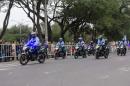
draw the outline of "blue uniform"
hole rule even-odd
[[[99,38],[97,44],[100,46],[105,45],[105,39],[100,40]]]
[[[64,41],[60,42],[60,40],[56,45],[60,47],[64,47],[65,45]]]
[[[38,37],[34,37],[36,38],[31,38],[25,45],[29,47],[30,48],[36,48],[40,46],[41,45],[40,40]]]
[[[125,34],[122,40],[122,41],[124,45],[128,45],[129,41],[128,43],[127,36]]]
[[[80,41],[76,44],[78,44],[78,46],[84,47],[85,43],[84,41]]]

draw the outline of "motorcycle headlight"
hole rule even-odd
[[[29,47],[25,46],[23,47],[23,51],[24,51]]]
[[[91,49],[91,47],[88,47],[88,49]]]
[[[80,47],[75,47],[77,49]]]
[[[96,48],[97,49],[100,47],[97,45]]]
[[[58,50],[57,46],[55,49],[56,50]]]
[[[120,47],[123,48],[123,46]]]
[[[119,47],[120,46],[116,47],[119,48]]]

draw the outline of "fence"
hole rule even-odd
[[[0,61],[5,61],[16,60],[18,56],[18,55],[21,51],[22,50],[22,46],[21,45],[11,44],[1,44],[0,47]]]
[[[22,49],[22,45],[10,44],[1,44],[0,47],[0,61],[4,61],[17,60],[18,59],[18,55],[21,53]],[[68,55],[72,56],[74,53],[75,49],[75,45],[65,45],[65,47],[67,51],[67,55]],[[56,45],[53,44],[49,45],[48,52],[48,54],[51,55],[49,56],[54,55],[55,46]],[[114,45],[110,45],[110,50],[111,52],[115,52],[116,50],[116,46]],[[130,47],[127,48],[130,49]]]

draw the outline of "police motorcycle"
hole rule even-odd
[[[96,45],[96,47],[95,58],[98,59],[101,57],[105,57],[103,58],[108,59],[109,53],[109,47],[105,44],[101,45]]]
[[[87,56],[86,51],[84,46],[79,46],[77,43],[75,48],[76,50],[74,56],[75,59],[78,59],[79,56],[82,56],[83,58],[87,58]]]
[[[91,46],[90,43],[87,47],[87,54],[88,56],[93,55],[95,55],[95,50],[94,46]]]
[[[45,62],[46,54],[46,50],[44,46],[39,46],[39,48],[37,48],[34,46],[30,44],[31,45],[26,46],[28,45],[24,45],[23,48],[23,50],[20,56],[19,61],[21,65],[25,65],[30,61],[38,61],[40,63],[44,63]]]
[[[54,57],[56,61],[59,57],[62,57],[64,60],[66,57],[66,52],[65,47],[60,46],[56,45],[55,50],[55,52]]]
[[[126,49],[127,50],[125,45],[123,44],[121,44],[117,46],[117,53],[118,57],[119,55],[123,56],[124,55],[125,57],[126,53]]]

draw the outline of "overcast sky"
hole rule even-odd
[[[27,25],[32,26],[32,22],[31,21],[27,16],[22,9],[14,7],[11,11],[11,13],[9,25],[8,27],[10,27],[14,25],[23,24]],[[6,14],[1,12],[0,15],[0,29],[2,27],[4,19]]]

